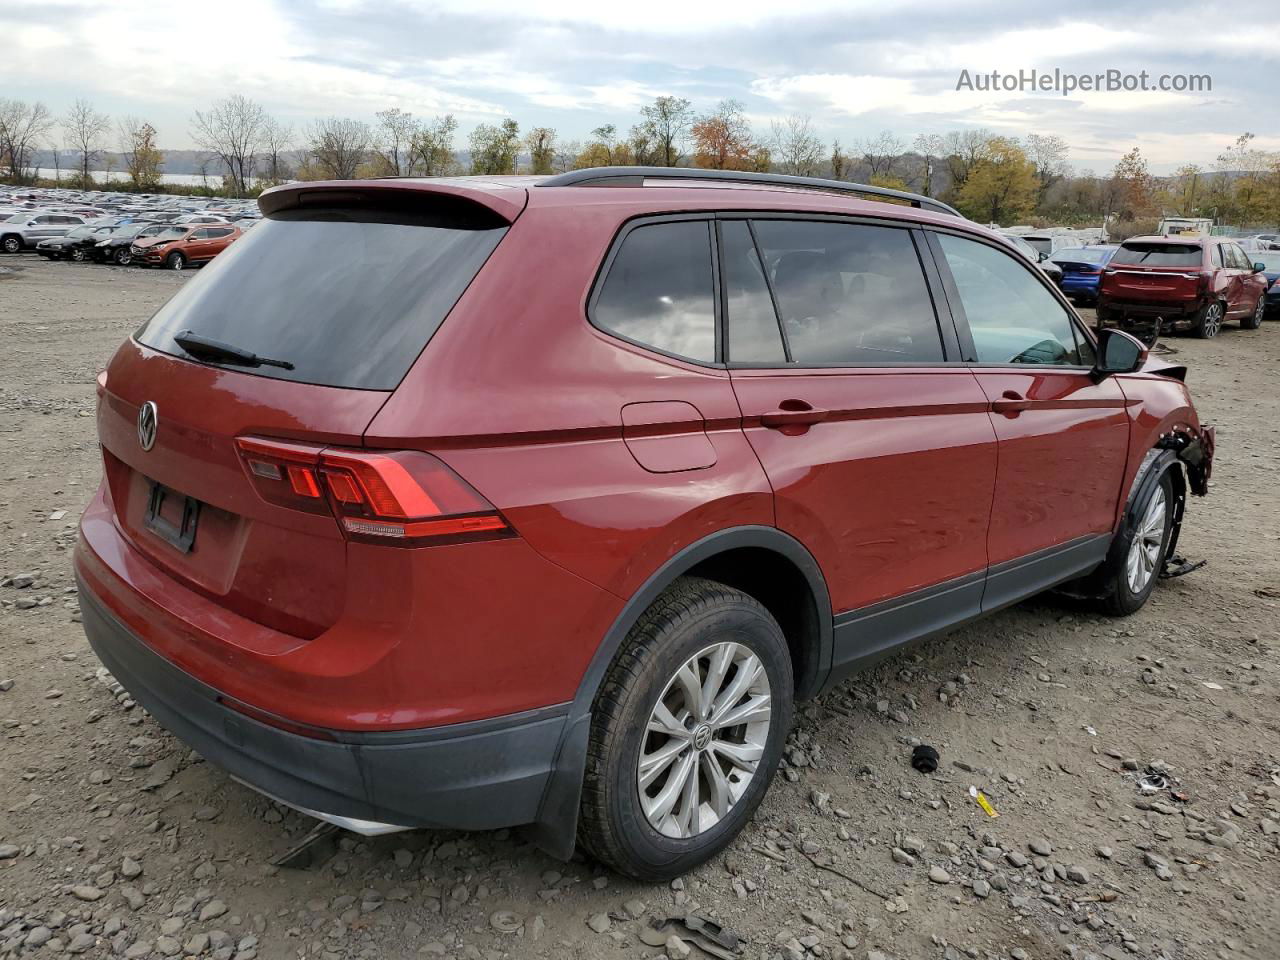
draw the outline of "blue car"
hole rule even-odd
[[[1280,251],[1256,251],[1249,254],[1252,261],[1263,263],[1264,267],[1262,274],[1268,283],[1266,294],[1266,317],[1273,318],[1280,316]]]
[[[1079,305],[1096,303],[1102,270],[1119,247],[1115,245],[1094,245],[1060,250],[1048,258],[1062,269],[1063,276],[1059,284],[1064,293]]]

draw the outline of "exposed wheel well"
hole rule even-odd
[[[778,622],[787,640],[791,655],[797,699],[815,695],[821,682],[819,656],[821,646],[820,613],[808,580],[791,560],[779,553],[763,547],[739,547],[717,554],[698,563],[684,574],[717,581],[747,593],[760,602]]]

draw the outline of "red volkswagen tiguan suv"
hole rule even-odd
[[[722,850],[749,819],[776,771],[795,703],[898,646],[948,629],[1058,584],[1124,615],[1144,604],[1175,545],[1187,492],[1205,493],[1214,433],[1200,425],[1179,368],[1148,358],[1140,342],[1112,329],[1095,338],[1043,275],[994,235],[932,199],[836,182],[713,172],[611,167],[550,177],[297,183],[262,194],[264,221],[189,283],[119,348],[99,382],[98,426],[106,476],[83,518],[76,556],[86,634],[105,665],[160,723],[246,784],[320,818],[366,833],[404,827],[491,828],[528,824],[544,849],[566,857],[579,845],[625,874],[651,880],[675,876]]]

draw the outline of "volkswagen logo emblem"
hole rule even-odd
[[[151,450],[155,443],[158,425],[158,409],[155,403],[151,401],[146,401],[139,410],[137,421],[137,434],[141,448],[145,451]]]

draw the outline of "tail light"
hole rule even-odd
[[[315,513],[333,513],[350,539],[389,545],[411,546],[512,537],[515,533],[492,504],[439,459],[421,451],[370,451],[321,447],[242,436],[236,442],[254,485],[267,502]]]
[[[1198,294],[1203,294],[1209,290],[1212,274],[1207,271],[1200,271],[1197,275],[1197,290]]]

